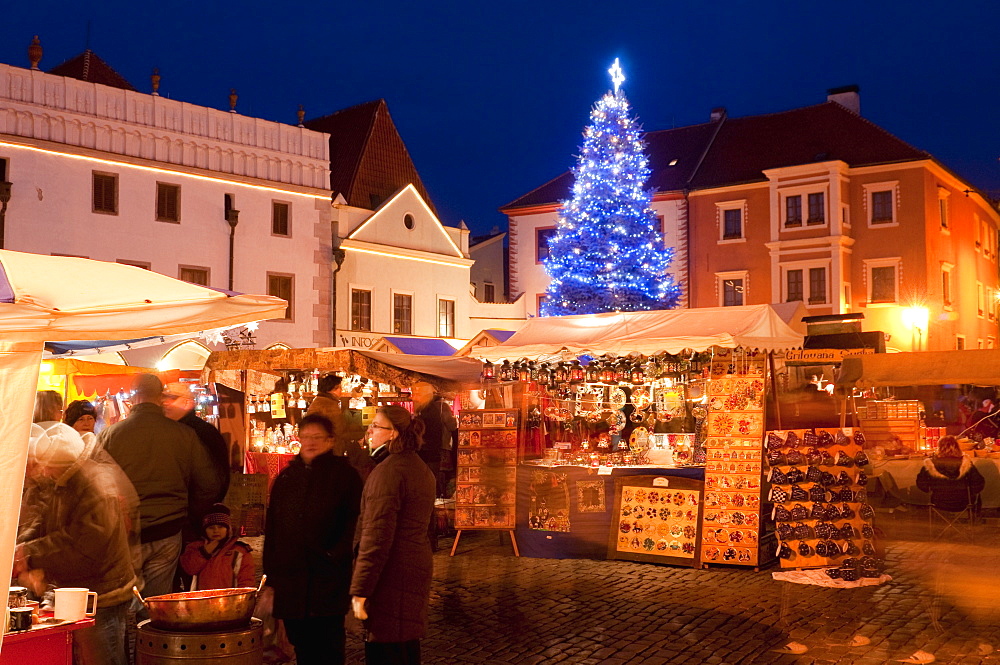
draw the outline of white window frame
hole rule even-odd
[[[900,302],[900,289],[902,265],[902,261],[901,257],[888,257],[890,258],[870,259],[863,260],[865,283],[866,306],[871,308],[897,306]],[[894,300],[891,302],[872,302],[872,290],[873,286],[872,269],[883,267],[895,267],[894,275],[895,279]]]
[[[355,332],[377,332],[376,319],[376,305],[375,286],[368,284],[350,283],[348,286],[348,305],[347,309],[348,313],[348,324],[346,329]],[[368,330],[358,329],[354,329],[353,312],[353,293],[355,290],[360,291],[366,291],[370,293],[369,312],[369,326]]]
[[[863,184],[864,196],[864,210],[865,218],[868,228],[890,228],[899,226],[899,180]],[[873,209],[872,197],[875,192],[891,191],[892,209],[892,221],[888,222],[872,223],[872,217]]]
[[[983,242],[982,232],[985,225],[977,213],[974,213],[973,220],[975,227],[976,240],[974,246],[977,253],[981,252],[983,246]]]
[[[779,193],[779,228],[781,232],[794,232],[806,230],[829,229],[831,221],[830,191],[828,186],[814,184],[780,188]],[[809,224],[809,206],[808,202],[809,194],[819,194],[823,194],[824,204],[824,220],[822,224]],[[786,199],[791,196],[800,196],[802,216],[801,224],[794,226],[786,226],[786,219],[787,210],[786,205]]]
[[[458,298],[453,295],[438,294],[436,298],[435,319],[435,336],[441,338],[455,338],[457,334],[458,308]],[[451,323],[450,321],[452,336],[442,335],[441,306],[442,301],[452,302]]]
[[[941,269],[942,303],[944,311],[952,311],[954,308],[954,283],[952,273],[955,265],[947,262],[941,262]],[[947,280],[948,287],[947,292],[948,297],[946,300],[944,289],[945,280]]]
[[[986,312],[986,291],[982,282],[977,281],[977,306],[978,318],[985,318]]]
[[[416,297],[414,292],[392,289],[391,292],[391,329],[394,335],[405,334],[411,335],[415,334],[414,329],[415,309]],[[410,296],[410,333],[399,333],[395,332],[396,322],[396,296]]]
[[[791,270],[802,270],[803,276],[803,302],[807,308],[819,308],[832,306],[832,288],[831,279],[832,271],[831,260],[821,260],[799,261],[782,262],[780,266],[781,292],[781,302],[787,302],[788,291],[787,272]],[[823,303],[808,303],[811,295],[809,271],[815,268],[821,268],[825,270],[826,276],[826,292],[824,296],[825,300]]]
[[[731,201],[716,202],[717,217],[718,239],[717,243],[722,244],[745,243],[747,239],[746,231],[747,225],[747,199]],[[729,210],[741,210],[741,221],[740,236],[737,238],[725,238],[725,212]]]
[[[950,203],[949,199],[951,192],[942,186],[938,186],[937,190],[938,196],[938,209],[941,232],[946,234],[950,234]]]
[[[749,272],[745,270],[741,271],[735,271],[719,272],[715,273],[718,306],[724,306],[724,282],[728,280],[742,280],[743,305],[748,304],[749,286]]]

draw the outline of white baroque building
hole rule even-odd
[[[62,254],[130,264],[216,288],[277,295],[291,301],[287,319],[263,323],[257,334],[259,349],[279,342],[293,347],[328,346],[332,341],[329,299],[331,243],[328,136],[321,132],[245,116],[233,110],[229,112],[182,102],[101,82],[117,75],[94,54],[85,52],[89,81],[40,71],[0,64],[0,180],[9,181],[11,194],[3,219],[3,248],[43,254]],[[114,284],[94,284],[92,288],[114,288]]]

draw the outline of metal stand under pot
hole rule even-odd
[[[136,644],[137,665],[257,665],[263,665],[263,623],[258,619],[252,618],[249,626],[223,632],[209,632],[205,633],[169,631],[153,628],[149,620],[139,623]]]

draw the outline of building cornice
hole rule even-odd
[[[467,269],[471,267],[475,262],[474,260],[430,252],[356,240],[347,238],[341,241],[340,248],[346,251],[385,257],[435,264]]]

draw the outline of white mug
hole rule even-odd
[[[86,588],[66,588],[55,588],[54,618],[58,620],[75,621],[94,616],[97,608],[97,594]],[[92,597],[93,599],[92,607],[88,612],[88,606]]]

